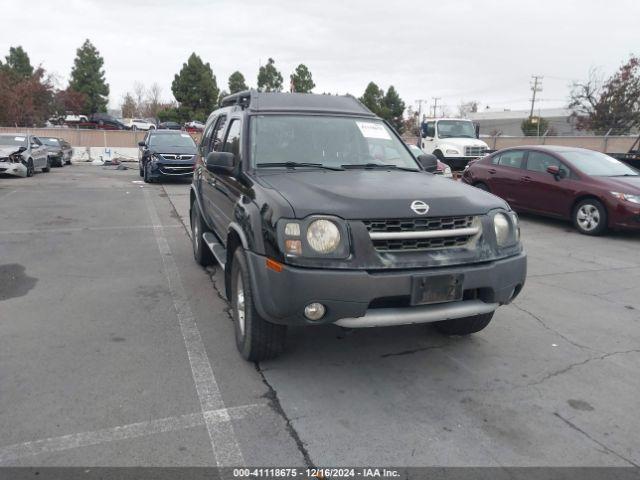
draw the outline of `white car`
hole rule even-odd
[[[143,131],[153,130],[157,128],[154,123],[145,119],[132,118],[123,123],[127,126],[132,130],[145,130]]]
[[[425,120],[422,125],[421,132],[420,147],[424,152],[433,154],[441,161],[445,163],[455,170],[461,170],[465,168],[469,161],[487,155],[488,145],[476,137],[476,129],[472,121],[463,119],[437,118]]]

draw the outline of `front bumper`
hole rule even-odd
[[[464,169],[470,161],[475,160],[480,157],[474,156],[467,157],[445,157],[440,160],[449,166],[452,170],[459,171]]]
[[[183,178],[191,178],[193,174],[195,163],[176,164],[175,162],[152,162],[150,170],[150,176],[152,179],[167,178],[174,178],[178,179]]]
[[[0,162],[0,174],[4,174],[21,177],[27,177],[27,168],[24,164],[20,163],[8,162]]]
[[[250,268],[253,296],[258,313],[269,322],[286,325],[305,325],[335,323],[347,327],[375,326],[430,322],[476,315],[493,311],[500,305],[509,303],[517,295],[524,285],[526,276],[526,255],[522,253],[508,258],[479,264],[423,269],[407,269],[383,272],[360,270],[310,269],[284,265],[281,272],[276,272],[266,267],[266,257],[247,251]],[[462,301],[423,306],[409,306],[413,277],[438,275],[462,273],[464,297]],[[325,318],[314,322],[303,316],[304,307],[311,302],[321,302],[326,308]]]

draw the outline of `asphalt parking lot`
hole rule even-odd
[[[145,185],[134,169],[119,171],[86,165],[75,165],[25,179],[0,178],[0,465],[261,465],[618,466],[640,465],[638,399],[640,395],[640,234],[616,233],[598,239],[579,235],[568,224],[529,216],[521,218],[522,238],[530,259],[527,285],[514,304],[498,310],[489,328],[468,338],[443,337],[430,327],[414,326],[344,332],[332,327],[291,330],[285,355],[254,366],[237,355],[227,303],[219,295],[220,271],[202,269],[194,263],[187,228],[188,184]]]

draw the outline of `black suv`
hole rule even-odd
[[[248,91],[228,96],[209,117],[199,146],[190,197],[190,211],[194,257],[202,266],[216,262],[224,269],[226,294],[231,303],[238,349],[246,359],[257,361],[275,356],[283,349],[287,325],[332,324],[352,328],[435,322],[436,327],[445,334],[464,335],[479,331],[489,323],[496,308],[513,300],[525,283],[526,259],[520,242],[517,216],[502,199],[480,190],[433,175],[437,163],[432,155],[422,155],[416,160],[396,132],[353,97]]]
[[[169,130],[160,130],[150,129],[143,140],[139,142],[139,152],[138,159],[140,176],[148,183],[160,180],[164,178],[182,179],[189,178],[193,175],[197,147],[192,137],[188,133]]]

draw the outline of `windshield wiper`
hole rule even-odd
[[[399,170],[415,172],[420,170],[406,167],[403,167],[392,164],[365,163],[367,164],[343,164],[342,167],[346,169],[395,169]]]
[[[335,171],[341,171],[345,169],[340,167],[329,166],[319,163],[297,162],[278,162],[276,163],[258,163],[257,166],[259,168],[284,167],[288,168],[305,167],[312,167],[325,169]]]

